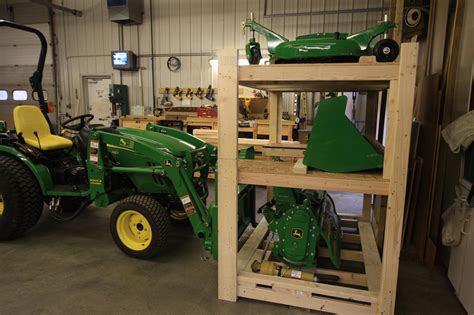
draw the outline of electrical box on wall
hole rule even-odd
[[[110,21],[125,25],[140,24],[143,22],[144,4],[143,0],[107,0],[107,3]]]

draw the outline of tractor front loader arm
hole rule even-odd
[[[120,199],[132,194],[148,194],[155,195],[163,190],[163,185],[167,185],[170,193],[174,193],[178,196],[191,223],[194,231],[204,245],[206,249],[211,250],[212,242],[212,236],[211,217],[193,182],[193,175],[196,170],[202,169],[203,165],[198,165],[195,169],[188,160],[189,156],[183,157],[177,157],[164,150],[157,149],[147,143],[129,135],[103,132],[99,130],[91,133],[88,151],[88,172],[90,183],[91,199],[95,199],[97,206],[104,207]],[[112,187],[111,177],[113,173],[126,175],[133,180],[135,187]],[[126,161],[133,160],[135,164],[141,162],[142,166],[119,165],[110,152],[115,150],[121,151]],[[190,151],[196,155],[208,150],[207,146]],[[203,141],[193,137],[196,144]],[[173,131],[166,128],[170,135]],[[152,129],[152,125],[147,128]]]
[[[149,123],[146,128],[146,130],[160,133],[169,135],[173,137],[184,141],[193,145],[197,148],[205,148],[206,155],[206,159],[208,159],[210,165],[208,166],[214,167],[217,161],[217,148],[213,145],[203,141],[200,139],[192,135],[173,128],[156,125]]]
[[[366,50],[370,45],[373,39],[377,36],[385,33],[392,28],[396,27],[395,23],[391,21],[384,21],[372,27],[357,33],[351,35],[346,38],[355,41],[359,45],[361,50]]]

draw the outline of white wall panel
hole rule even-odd
[[[172,92],[176,86],[205,88],[212,83],[212,72],[209,61],[220,48],[231,47],[242,49],[251,34],[242,34],[241,23],[252,11],[260,23],[291,39],[299,35],[317,32],[330,31],[355,32],[375,24],[382,16],[381,12],[328,14],[307,14],[312,12],[375,8],[380,7],[383,1],[388,5],[388,0],[268,0],[267,14],[287,15],[264,18],[264,0],[145,0],[144,23],[138,26],[123,26],[123,49],[132,50],[140,56],[140,72],[121,72],[112,70],[110,62],[110,51],[120,48],[120,27],[116,24],[108,21],[108,13],[105,0],[54,0],[54,2],[82,11],[84,15],[80,17],[57,12],[55,21],[59,41],[58,46],[62,104],[65,108],[79,103],[82,109],[82,77],[94,75],[111,75],[114,83],[121,83],[129,85],[131,105],[143,105],[151,109],[152,89],[151,77],[155,80],[154,93],[159,98],[159,88],[170,87]],[[175,55],[181,59],[182,67],[180,71],[174,73],[169,71],[166,64],[169,57]],[[151,62],[152,42],[154,49],[154,74],[151,73]],[[266,41],[258,35],[262,48],[266,48]],[[199,106],[201,101],[194,99],[192,106]],[[173,100],[176,106],[181,102]],[[150,13],[154,16],[151,22]]]

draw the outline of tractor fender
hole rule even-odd
[[[11,156],[17,159],[23,163],[33,174],[38,182],[44,196],[46,192],[52,188],[53,184],[51,176],[46,166],[39,164],[35,164],[24,154],[20,152],[14,148],[6,146],[0,146],[0,154]]]

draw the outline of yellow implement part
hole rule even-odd
[[[151,226],[147,219],[140,213],[134,210],[127,210],[120,214],[116,224],[117,233],[122,243],[130,249],[137,251],[141,251],[147,249],[150,244],[152,240],[152,231]]]
[[[2,195],[0,193],[0,216],[3,215],[5,209],[5,205],[4,200]]]

